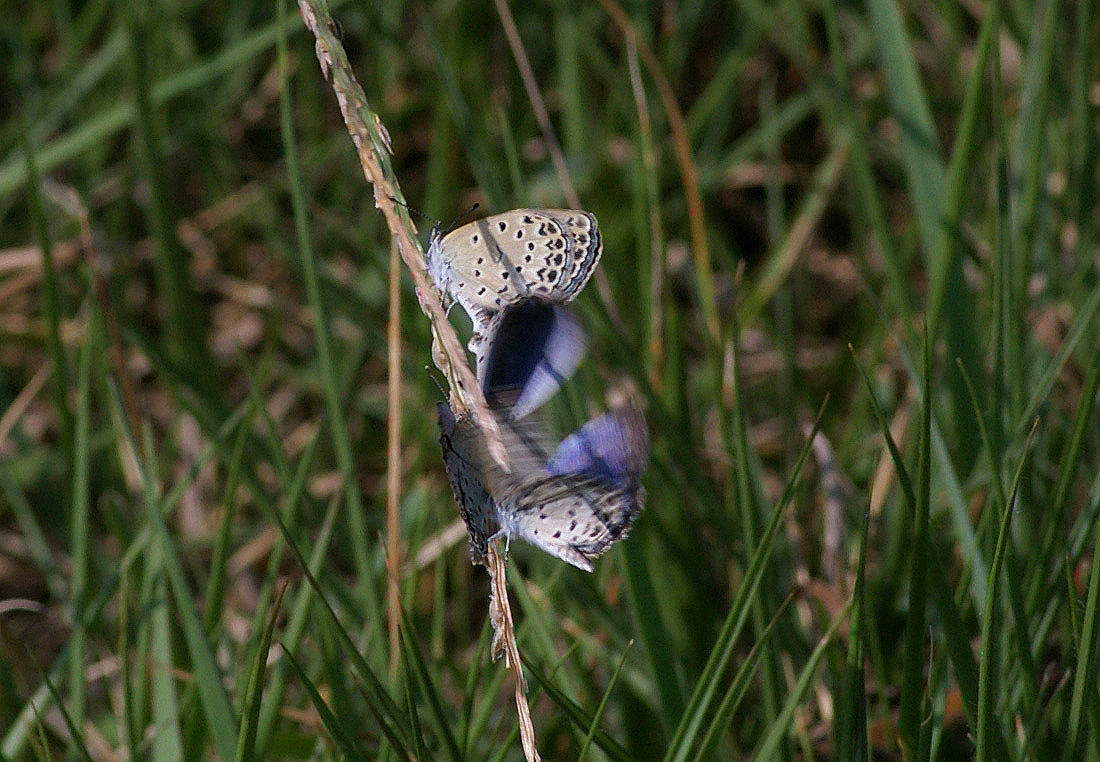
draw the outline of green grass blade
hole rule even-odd
[[[54,369],[51,390],[55,410],[60,420],[60,452],[69,457],[73,455],[73,422],[67,399],[69,364],[62,344],[60,324],[64,316],[60,295],[61,289],[53,251],[53,246],[41,192],[41,180],[38,170],[37,150],[32,141],[25,111],[21,109],[20,116],[23,128],[21,134],[29,185],[27,197],[32,227],[41,253],[41,264],[44,290],[43,309],[47,324],[46,344]]]
[[[932,248],[939,236],[945,182],[942,154],[935,131],[928,99],[920,79],[912,44],[907,34],[897,5],[894,0],[868,0],[872,29],[877,43],[891,108],[900,128],[901,142],[901,157],[921,239],[926,247],[925,256],[929,267],[933,294],[940,280],[948,276],[948,263],[937,260],[941,253]],[[934,329],[937,325],[938,305],[930,305],[930,324]]]
[[[725,667],[751,613],[751,605],[761,584],[774,541],[797,483],[798,477],[808,455],[813,437],[817,432],[823,410],[823,406],[793,468],[784,492],[772,512],[770,521],[758,543],[736,597],[725,620],[666,753],[666,762],[685,762],[693,750],[704,722],[714,702]]]
[[[582,762],[586,759],[603,715],[607,707],[609,699],[618,681],[633,642],[631,640],[623,651],[623,655],[609,681],[608,686],[595,713],[578,755],[578,762]]]
[[[286,587],[284,586],[277,591],[275,599],[268,613],[266,626],[262,628],[262,636],[251,665],[249,682],[242,708],[242,722],[238,737],[237,753],[234,759],[238,762],[248,762],[255,758],[257,730],[263,692],[263,686],[272,637]],[[264,612],[262,608],[257,613]]]
[[[910,514],[912,555],[909,579],[909,608],[904,637],[905,652],[900,715],[900,737],[903,753],[910,759],[917,758],[921,735],[925,691],[924,682],[927,588],[927,578],[930,561],[928,532],[931,485],[931,409],[932,405],[930,337],[926,337],[924,345],[921,414],[916,501]]]
[[[77,397],[72,444],[69,530],[71,545],[70,597],[72,606],[73,628],[70,638],[72,651],[68,681],[69,713],[77,728],[83,728],[86,719],[87,683],[84,670],[87,653],[86,609],[93,586],[90,564],[90,544],[95,533],[91,520],[89,473],[90,473],[91,381],[93,362],[99,347],[99,322],[93,317],[89,322],[89,333],[80,353],[77,382]]]
[[[347,758],[364,762],[368,758],[364,756],[355,740],[355,732],[344,725],[322,697],[317,688],[289,649],[283,648],[283,657],[291,666],[298,679],[305,688],[315,709],[318,713],[324,725],[340,749]],[[411,759],[406,754],[405,759]]]
[[[670,619],[662,613],[661,601],[655,589],[655,582],[659,576],[651,566],[651,560],[640,542],[627,543],[622,552],[624,574],[630,606],[638,637],[642,642],[644,651],[649,660],[651,672],[662,708],[661,716],[664,720],[682,715],[684,708],[683,691],[675,659],[675,653],[672,636],[665,625]]]
[[[999,581],[1010,540],[1009,533],[1013,511],[1030,444],[1029,437],[1029,445],[1019,463],[1009,499],[1004,508],[1000,523],[996,546],[990,572],[990,581],[982,623],[982,652],[979,670],[979,692],[976,749],[976,759],[980,762],[987,762],[995,758],[991,737],[997,701],[1001,694],[998,678],[1000,667],[998,660],[998,637],[994,628],[1001,621],[999,614],[1000,605],[997,600],[1000,585]]]
[[[718,706],[698,747],[694,762],[702,762],[710,757],[722,733],[728,728],[735,712],[750,688],[752,677],[756,672],[765,648],[770,643],[772,635],[794,598],[793,592],[784,602],[755,643],[738,669]]]
[[[790,692],[779,714],[769,728],[754,757],[758,760],[767,760],[779,758],[779,752],[782,744],[790,733],[793,722],[793,717],[804,695],[809,688],[814,675],[840,625],[847,617],[851,609],[851,601],[848,602],[823,636],[807,660],[793,688]]]
[[[382,725],[383,731],[398,750],[407,755],[407,749],[413,745],[409,742],[410,734],[407,720],[388,693],[383,682],[368,664],[355,643],[343,625],[321,587],[311,567],[281,516],[273,511],[268,515],[277,524],[288,547],[292,550],[317,602],[340,641],[343,651],[350,660],[351,665],[362,681],[361,685],[371,710]]]
[[[581,732],[587,732],[592,729],[596,721],[594,716],[590,715],[563,692],[521,651],[520,654],[523,661],[523,665],[539,685],[565,714],[567,719]],[[593,741],[609,758],[618,762],[629,762],[634,758],[621,744],[603,730],[596,730],[591,737]]]
[[[446,751],[454,762],[460,762],[463,756],[460,750],[444,706],[444,701],[439,688],[434,684],[428,667],[415,643],[415,633],[406,613],[402,609],[401,616],[401,646],[405,664],[405,669],[412,672],[421,693],[425,699],[435,725],[436,731],[441,737]],[[414,727],[414,735],[419,736]]]
[[[838,712],[837,753],[839,757],[855,762],[870,762],[871,756],[867,706],[868,700],[867,690],[865,629],[869,619],[866,615],[866,561],[870,519],[870,510],[862,512],[859,531],[859,552],[855,573],[855,585],[851,605],[851,631],[844,671],[844,680],[838,705],[842,707]]]

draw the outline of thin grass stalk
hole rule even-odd
[[[22,388],[13,398],[0,416],[0,446],[8,446],[10,435],[39,393],[53,377],[55,367],[52,361],[46,361],[34,373]],[[24,516],[33,520],[33,511],[22,512],[16,509],[16,519],[21,525],[20,529],[26,536],[31,551],[39,565],[44,571],[57,567],[50,559],[49,548],[44,535],[38,527],[30,527],[30,523],[23,521]],[[55,583],[61,580],[56,575],[46,574]],[[54,593],[63,594],[60,588],[55,586]],[[5,479],[4,489],[8,491],[9,480]],[[6,470],[0,472],[5,478],[8,474]]]
[[[423,737],[424,733],[416,706],[414,681],[412,671],[407,669],[402,671],[402,680],[404,687],[406,702],[406,711],[410,719],[410,724],[413,731],[414,751],[416,760],[428,760],[432,759],[426,747]]]
[[[626,55],[631,87],[638,119],[641,164],[647,209],[650,268],[647,273],[645,268],[638,267],[639,295],[645,297],[641,308],[648,317],[646,323],[648,340],[644,345],[649,351],[644,363],[649,369],[649,382],[658,395],[662,389],[661,369],[664,365],[664,337],[662,331],[664,292],[665,248],[661,208],[658,185],[659,177],[651,116],[639,65],[636,45],[633,36],[626,36]]]
[[[67,193],[67,206],[79,221],[82,250],[91,276],[91,285],[105,329],[110,353],[110,360],[121,397],[121,411],[125,416],[124,422],[139,451],[144,446],[140,399],[126,360],[126,352],[109,284],[110,264],[101,255],[95,243],[87,206],[76,193]]]
[[[141,735],[137,722],[137,711],[133,689],[133,666],[130,624],[130,570],[122,569],[117,602],[119,607],[118,648],[117,652],[120,656],[119,668],[120,688],[119,725],[120,745],[129,754],[128,759],[135,760],[139,758],[138,752]]]
[[[489,147],[484,132],[475,119],[474,108],[467,99],[461,85],[461,77],[453,62],[462,59],[463,32],[461,28],[444,25],[445,38],[437,30],[431,13],[425,13],[420,20],[421,28],[427,37],[434,64],[432,72],[443,94],[442,103],[436,114],[436,138],[442,132],[449,140],[433,140],[429,160],[429,200],[452,195],[454,185],[461,179],[453,166],[453,157],[450,153],[450,132],[449,127],[453,127],[468,159],[468,164],[476,185],[491,208],[502,208],[508,195],[505,191],[503,181],[496,170],[496,150]],[[441,190],[438,180],[444,175],[448,181]]]
[[[815,418],[813,427],[793,467],[783,494],[776,503],[768,525],[757,544],[738,591],[711,650],[664,758],[668,762],[684,762],[694,748],[704,720],[713,701],[726,665],[732,655],[736,642],[748,621],[752,602],[756,599],[772,549],[772,545],[793,496],[798,477],[809,454],[812,440],[819,427],[827,399]]]
[[[530,650],[537,648],[548,654],[556,653],[556,640],[560,632],[560,617],[555,617],[553,611],[548,610],[545,599],[536,600],[532,592],[532,585],[525,582],[514,586],[512,592],[524,614],[522,627]],[[584,675],[569,660],[562,658],[556,665],[554,671],[556,685],[570,695],[579,695],[583,691]],[[566,574],[567,567],[563,564],[556,564],[548,578],[542,584],[543,589],[553,589],[560,584],[559,580]],[[523,579],[514,561],[509,562],[506,557],[505,562],[513,579]],[[494,649],[494,655],[499,656],[499,649]]]
[[[841,624],[846,620],[851,610],[852,602],[850,598],[822,637],[810,655],[781,709],[771,724],[764,738],[754,756],[755,760],[766,760],[781,758],[780,753],[781,746],[790,733],[795,712],[809,688],[811,680]]]
[[[764,307],[773,297],[782,284],[786,281],[820,221],[835,190],[849,156],[849,140],[845,132],[836,136],[833,149],[819,167],[801,207],[782,242],[767,259],[755,284],[744,298],[739,309],[738,322],[742,325],[754,325]]]
[[[513,667],[515,678],[514,689],[521,743],[526,762],[540,762],[541,758],[536,747],[534,727],[527,701],[528,687],[519,650],[508,596],[507,573],[502,546],[504,540],[498,538],[488,544],[487,567],[489,571],[491,588],[490,615],[496,632],[491,649],[494,655],[503,650],[507,665]]]
[[[391,682],[395,680],[400,654],[399,638],[400,634],[400,572],[403,562],[400,519],[402,465],[401,454],[401,439],[403,384],[401,369],[401,268],[399,252],[395,243],[390,246],[389,289],[389,308],[387,324],[387,464],[386,478],[387,492],[387,549],[389,636],[390,653],[389,674]]]
[[[980,762],[989,762],[994,759],[994,745],[991,740],[995,712],[1000,698],[1003,702],[998,679],[1001,669],[998,657],[998,635],[994,625],[1002,620],[998,613],[1001,607],[997,600],[1003,566],[1011,539],[1009,535],[1013,510],[1026,460],[1039,424],[1036,420],[1017,468],[1011,492],[1001,517],[994,555],[990,568],[990,581],[983,613],[981,638],[982,650],[979,672],[979,687],[978,716],[976,732],[976,759]]]
[[[870,26],[878,46],[881,67],[886,79],[886,91],[894,114],[901,128],[901,159],[924,250],[925,261],[929,272],[929,291],[928,320],[931,338],[937,336],[947,280],[951,270],[950,263],[941,258],[942,253],[934,247],[939,234],[944,182],[942,161],[927,95],[921,83],[911,41],[905,30],[898,6],[890,0],[869,0]]]
[[[528,187],[525,181],[520,159],[520,152],[516,135],[510,122],[506,111],[499,103],[494,110],[498,117],[502,148],[508,170],[508,176],[514,190],[520,200],[519,205],[524,206],[533,206]]]
[[[505,0],[494,0],[494,6],[500,19],[504,33],[516,64],[525,90],[546,144],[547,151],[567,202],[572,208],[581,209],[581,203],[564,158],[564,153],[553,129],[548,110],[540,92],[537,81],[510,9]]]
[[[1011,148],[1013,157],[1018,163],[1011,179],[1010,191],[1014,191],[1015,211],[1011,229],[1005,231],[1011,238],[1011,244],[1019,253],[1020,262],[1011,286],[1017,307],[1021,306],[1026,294],[1030,257],[1035,246],[1033,241],[1040,216],[1041,199],[1046,191],[1047,172],[1043,170],[1044,159],[1048,154],[1051,118],[1048,107],[1054,86],[1054,51],[1060,40],[1054,29],[1060,14],[1068,13],[1068,6],[1054,0],[1044,0],[1033,5],[1033,31],[1027,38],[1029,45],[1024,57],[1021,75],[1020,102],[1016,123],[1016,139]],[[994,115],[997,120],[1004,120],[1005,109],[995,109]],[[1022,331],[1015,338],[1021,345],[1025,337]],[[1003,103],[994,92],[994,103]]]
[[[741,523],[742,542],[752,548],[763,531],[762,526],[763,513],[757,489],[757,475],[754,468],[755,455],[750,444],[738,345],[740,334],[740,321],[735,317],[727,326],[728,336],[724,337],[726,349],[722,366],[722,379],[719,386],[724,404],[722,429],[726,431],[725,440],[732,474],[727,483],[730,494],[725,502],[735,512]],[[763,656],[761,685],[762,695],[760,704],[763,716],[769,721],[780,711],[780,696],[785,690],[782,665],[778,656],[773,652],[765,652]],[[762,570],[760,589],[748,602],[751,610],[753,632],[757,636],[766,629],[771,607],[778,606],[772,591],[763,585],[764,574]],[[743,272],[743,266],[738,269],[738,283]],[[811,447],[816,431],[809,435]]]
[[[181,631],[195,678],[194,684],[205,721],[202,725],[222,759],[233,759],[237,746],[236,728],[238,724],[202,621],[194,608],[182,561],[173,543],[165,517],[173,507],[182,490],[178,489],[164,497],[155,471],[155,460],[148,443],[144,458],[136,461],[140,470],[144,502],[153,531],[153,551],[158,562],[157,588],[164,593],[156,614],[164,613],[164,620],[154,619],[154,651],[164,672],[173,664],[171,622],[166,618],[170,600],[175,607],[177,619],[175,623]],[[178,711],[179,701],[175,686],[158,685],[154,677],[154,694],[160,710],[159,702],[163,697],[177,712],[173,719],[178,736],[184,715]],[[121,429],[122,437],[133,450],[134,443],[126,431]],[[182,738],[171,740],[172,746],[178,739],[181,751],[185,747]]]
[[[521,656],[524,660],[524,665],[552,701],[564,712],[567,719],[581,732],[586,732],[592,728],[592,717],[562,691],[526,657],[521,652]],[[604,731],[597,729],[592,737],[594,742],[614,762],[633,762],[636,758],[632,755],[616,740]]]
[[[237,515],[237,490],[239,486],[250,422],[255,411],[252,401],[228,453],[228,467],[221,501],[223,514],[214,543],[214,547],[209,566],[210,572],[203,597],[206,605],[204,628],[211,637],[218,628],[222,618],[227,582],[231,540],[232,521]]]
[[[419,305],[432,324],[433,336],[433,360],[449,381],[452,392],[452,405],[457,415],[470,408],[485,433],[490,454],[501,467],[509,471],[507,456],[501,444],[499,430],[466,359],[465,353],[435,291],[428,281],[426,263],[413,234],[408,212],[389,159],[389,138],[383,123],[370,107],[360,86],[356,80],[336,31],[336,27],[327,10],[314,0],[299,0],[299,7],[306,24],[317,40],[316,50],[322,72],[329,77],[347,127],[354,143],[365,175],[374,188],[374,199],[398,245],[401,256],[412,277]]]
[[[1096,361],[1083,387],[1078,409],[1074,416],[1073,429],[1058,460],[1059,466],[1058,477],[1054,487],[1050,508],[1051,517],[1047,523],[1045,535],[1040,545],[1040,558],[1052,558],[1061,542],[1064,523],[1071,490],[1082,463],[1086,437],[1091,431],[1093,413],[1097,400],[1097,393],[1100,388],[1100,361]],[[1057,585],[1056,573],[1053,581],[1045,575],[1036,575],[1031,584],[1027,598],[1027,611],[1035,611],[1039,604],[1040,597],[1052,582]]]
[[[866,560],[870,521],[870,509],[862,512],[859,530],[859,555],[854,573],[855,583],[852,599],[851,633],[846,659],[840,700],[838,704],[837,757],[851,762],[870,762],[872,753],[869,735],[867,704],[868,700],[866,684],[866,598]],[[873,496],[868,493],[868,505]]]
[[[307,693],[322,722],[340,749],[349,759],[367,762],[355,740],[355,731],[346,727],[322,696],[314,683],[289,649],[283,647],[282,651],[284,660],[290,664]],[[407,752],[402,755],[406,762],[411,762],[412,758]]]
[[[237,752],[235,758],[236,762],[249,762],[255,758],[258,723],[262,702],[264,679],[271,642],[283,598],[288,586],[284,582],[276,591],[275,597],[267,616],[266,626],[263,627],[260,641],[252,662],[248,683],[242,708],[242,726],[239,730]],[[257,619],[265,609],[257,609]]]
[[[1100,285],[1093,285],[1087,297],[1076,311],[1073,324],[1062,341],[1055,355],[1039,377],[1029,385],[1031,395],[1025,408],[1015,426],[1014,434],[1026,433],[1025,422],[1035,418],[1044,404],[1049,400],[1053,388],[1083,338],[1094,339],[1096,330],[1094,321],[1100,311]]]
[[[977,666],[969,647],[969,634],[954,602],[954,592],[947,583],[943,566],[934,563],[929,569],[933,592],[932,599],[937,607],[945,633],[945,639],[970,716],[976,718],[977,696]],[[868,399],[881,430],[909,511],[915,514],[917,498],[913,480],[897,446],[890,427],[876,398],[874,384],[850,344],[849,347],[868,392]],[[972,567],[974,595],[980,589],[984,600],[987,572],[972,532],[960,536]],[[941,435],[933,428],[933,443],[941,470],[941,481],[946,483],[947,490],[959,495],[961,501],[961,488],[958,484],[956,475],[950,470],[950,462]],[[936,557],[944,556],[940,553]]]
[[[1088,736],[1086,732],[1094,715],[1090,717],[1089,704],[1093,706],[1091,713],[1096,713],[1096,666],[1100,649],[1100,563],[1092,563],[1080,637],[1077,641],[1077,657],[1073,675],[1073,685],[1071,701],[1065,723],[1065,740],[1063,762],[1073,762],[1084,757],[1084,749]],[[1097,726],[1093,724],[1094,753],[1100,753],[1096,739]],[[1098,522],[1094,549],[1100,547],[1100,522]],[[1076,597],[1069,597],[1072,606],[1076,604]],[[1076,592],[1071,585],[1070,592]]]
[[[175,216],[158,138],[151,93],[149,45],[156,30],[150,17],[157,11],[140,4],[126,8],[130,37],[130,68],[136,105],[134,147],[140,172],[150,188],[146,216],[156,246],[155,267],[164,333],[162,343],[165,353],[173,361],[177,373],[205,400],[214,396],[214,375],[206,371],[215,366],[206,344],[207,327],[206,312],[199,304],[190,282],[188,259],[174,231]]]
[[[584,762],[587,756],[604,713],[606,709],[611,695],[615,688],[633,643],[632,639],[626,645],[618,664],[609,681],[608,685],[593,717],[591,725],[578,754],[578,762]]]
[[[561,142],[567,154],[576,155],[584,151],[589,142],[587,121],[589,114],[585,106],[588,100],[589,63],[586,53],[598,31],[588,26],[585,15],[576,12],[575,8],[560,3],[553,9],[553,32],[555,79],[561,95],[559,114]],[[595,12],[586,8],[585,12],[590,16]]]
[[[778,109],[777,76],[772,74],[763,82],[757,99],[765,138],[764,161],[770,169],[764,178],[765,245],[768,251],[777,250],[785,237],[788,215],[788,206],[784,197],[782,173],[783,161],[782,133],[777,128],[776,113]],[[787,277],[776,291],[770,303],[770,311],[775,330],[777,347],[782,357],[777,380],[778,399],[792,401],[797,399],[796,393],[798,374],[796,366],[796,285],[793,278]],[[779,412],[783,424],[784,459],[788,464],[793,458],[799,430],[797,405],[785,404]],[[826,519],[823,525],[831,526]]]
[[[656,564],[639,542],[632,542],[623,548],[622,555],[627,596],[635,623],[636,637],[640,639],[647,658],[661,708],[660,718],[666,737],[675,729],[675,719],[683,714],[685,706],[684,690],[675,657],[674,634],[667,631],[662,623],[669,620],[662,616],[657,590],[659,575],[655,570]]]
[[[904,664],[900,716],[900,736],[903,758],[910,761],[917,758],[919,754],[925,693],[923,678],[925,659],[925,631],[927,595],[927,577],[931,559],[928,550],[928,529],[931,486],[931,409],[933,401],[931,387],[931,337],[926,334],[923,352],[923,368],[918,466],[916,484],[916,500],[911,509],[911,568],[909,578],[909,608],[904,637]]]
[[[68,664],[67,687],[68,708],[63,708],[67,719],[71,718],[77,728],[82,728],[86,719],[87,697],[87,681],[85,673],[87,639],[86,616],[90,586],[89,545],[91,539],[89,481],[91,394],[90,388],[93,359],[96,353],[98,332],[95,309],[89,311],[85,328],[87,338],[81,349],[77,374],[77,392],[73,431],[68,510],[71,566],[68,595],[71,607],[72,629],[69,638],[71,652]],[[79,738],[75,735],[69,739],[70,755],[76,752]]]
[[[79,50],[79,66],[69,66],[63,74],[58,71],[58,80],[50,83],[61,87],[57,90],[42,88],[41,107],[26,110],[34,113],[33,122],[28,121],[23,125],[33,143],[55,134],[73,124],[77,124],[82,105],[89,103],[87,97],[112,76],[127,52],[128,38],[124,26],[103,23],[114,6],[103,7],[98,19],[89,23],[95,28],[94,34],[83,33],[78,40],[57,46],[70,56]],[[17,151],[11,151],[3,161],[5,168],[10,168],[17,157]],[[106,6],[101,0],[99,6]]]
[[[455,731],[445,709],[439,687],[434,682],[424,659],[416,643],[416,633],[400,599],[398,614],[401,626],[399,647],[401,648],[405,668],[403,677],[407,691],[418,684],[445,750],[453,762],[461,762],[462,757]],[[408,714],[414,740],[419,739],[422,735],[419,714],[414,708]]]
[[[157,730],[152,742],[150,753],[154,762],[183,759],[184,745],[180,725],[181,720],[179,696],[170,667],[173,662],[173,642],[169,606],[163,603],[151,612],[148,642],[149,664],[153,665],[151,679],[151,689],[152,709],[150,718]],[[149,576],[153,583],[151,591],[162,603],[171,598],[161,562],[163,554],[155,544],[151,550],[150,567],[157,571]]]
[[[697,283],[706,333],[713,349],[721,346],[721,334],[710,252],[707,236],[699,173],[684,117],[677,100],[675,92],[664,73],[660,62],[650,46],[638,36],[633,21],[616,0],[600,0],[601,5],[626,37],[631,38],[656,85],[669,126],[675,153],[681,174],[688,214]]]
[[[547,151],[566,200],[571,208],[581,209],[582,205],[568,169],[561,146],[554,131],[549,114],[511,12],[506,0],[494,0],[495,7],[530,103],[546,145]],[[622,328],[624,324],[615,304],[605,270],[596,269],[595,276],[598,292],[614,323]]]
[[[795,597],[797,593],[792,591],[777,610],[766,627],[756,639],[731,680],[722,699],[712,716],[705,732],[697,747],[693,762],[703,762],[710,758],[722,734],[729,731],[734,714],[752,685],[752,677],[756,672],[765,648],[772,644],[772,637]]]
[[[883,205],[883,194],[877,186],[872,167],[867,132],[854,105],[852,76],[847,62],[848,50],[847,42],[842,36],[836,4],[824,2],[820,7],[825,26],[836,92],[833,98],[827,100],[827,111],[835,112],[835,120],[846,127],[851,139],[850,179],[864,219],[884,262],[887,286],[893,293],[892,305],[899,316],[897,322],[910,344],[915,344],[915,336],[912,329],[912,301],[910,296],[908,275],[888,223]]]
[[[1100,17],[1096,12],[1093,0],[1082,0],[1077,3],[1076,36],[1074,40],[1073,71],[1069,112],[1071,119],[1071,139],[1069,185],[1071,202],[1068,206],[1072,220],[1077,226],[1077,238],[1072,249],[1070,262],[1083,263],[1089,261],[1087,253],[1094,244],[1096,225],[1094,210],[1097,198],[1096,182],[1092,182],[1100,155],[1100,136],[1094,126],[1096,110],[1095,103],[1090,103],[1090,94],[1094,76],[1095,59]],[[1087,278],[1092,268],[1084,267],[1078,271]]]
[[[366,661],[358,646],[341,624],[335,610],[323,591],[313,570],[315,564],[308,562],[283,519],[272,509],[269,516],[278,527],[287,545],[293,552],[301,570],[332,630],[339,639],[344,652],[350,660],[350,664],[361,679],[361,691],[387,738],[396,750],[407,750],[411,745],[411,733],[407,721],[387,692],[382,682]],[[334,499],[330,508],[333,512],[338,502]]]
[[[26,109],[19,109],[19,115],[23,127],[21,138],[25,159],[24,163],[29,181],[27,199],[31,226],[38,243],[41,259],[40,263],[44,293],[42,308],[46,322],[46,348],[52,363],[53,372],[51,390],[54,408],[58,417],[59,451],[64,459],[74,458],[73,445],[73,416],[67,401],[69,372],[67,359],[61,339],[60,327],[62,316],[59,279],[53,253],[53,246],[41,191],[41,184],[37,166],[37,150],[32,142]]]
[[[989,342],[993,364],[990,381],[990,407],[995,412],[990,433],[990,460],[997,459],[1004,450],[1005,431],[1014,409],[1008,391],[1020,388],[1013,381],[1018,377],[1009,370],[1009,358],[1015,337],[1011,328],[1020,317],[1014,294],[1013,259],[1018,253],[1011,236],[1013,191],[1009,167],[1007,125],[995,109],[993,116],[994,185],[992,189],[995,211],[992,221],[991,244],[992,253],[990,294],[992,318]],[[1003,93],[999,50],[993,52],[991,63],[991,73],[993,97],[998,102]],[[993,28],[992,34],[999,34],[1000,2],[996,0],[990,6],[990,23]]]
[[[51,694],[53,701],[60,713],[67,732],[70,759],[79,759],[85,762],[94,762],[85,742],[82,727],[75,720],[72,713],[65,703],[57,689],[47,676],[44,681]],[[41,732],[45,727],[45,716],[38,715],[37,719]],[[39,752],[44,755],[47,747],[44,737],[40,737],[41,748]]]
[[[982,22],[974,48],[974,57],[971,74],[967,79],[957,128],[946,173],[944,189],[944,222],[939,231],[936,248],[947,261],[956,259],[961,241],[964,205],[972,188],[974,168],[979,142],[983,134],[980,128],[983,111],[991,105],[988,91],[989,61],[1000,27],[995,13],[987,12]],[[935,289],[929,296],[930,303],[941,304],[946,283],[939,281],[930,285]]]
[[[280,662],[267,682],[258,723],[256,748],[263,752],[271,743],[290,681],[290,671],[285,662]],[[307,584],[301,586],[290,605],[280,641],[283,648],[298,649],[311,621],[311,610],[314,599],[314,588]],[[332,540],[337,512],[337,505],[334,501],[326,512],[316,535],[311,542],[311,551],[308,561],[310,573],[316,576],[327,559]],[[286,504],[288,519],[292,519],[291,510],[299,505],[305,487],[308,464],[312,462],[312,453],[317,440],[315,436],[302,456],[302,466],[291,486]],[[286,544],[285,538],[281,537],[269,567],[269,578],[277,568]],[[268,596],[261,596],[260,603],[265,603]]]

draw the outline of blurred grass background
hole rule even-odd
[[[658,4],[550,0],[510,8],[580,202],[599,218],[606,248],[599,278],[577,302],[591,339],[587,362],[548,414],[558,431],[572,430],[624,387],[643,400],[653,437],[646,509],[633,532],[586,574],[519,544],[512,548],[514,596],[540,751],[546,759],[1100,760],[1096,539],[1100,488],[1097,196],[1100,131],[1100,17],[1093,1],[997,4],[683,2]],[[400,274],[400,622],[386,607],[387,343],[391,244],[297,10],[256,2],[127,4],[96,0],[11,6],[0,41],[0,759],[521,759],[508,670],[488,660],[487,576],[470,565],[438,450],[428,325]],[[495,4],[331,3],[339,34],[367,96],[391,135],[394,165],[408,202],[435,218],[568,203]],[[807,434],[827,397],[809,458]]]

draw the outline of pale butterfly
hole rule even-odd
[[[450,231],[433,229],[426,257],[429,271],[438,286],[451,300],[460,304],[470,317],[475,332],[470,347],[476,354],[478,338],[486,334],[491,318],[506,306],[527,297],[535,297],[557,303],[566,303],[574,299],[589,279],[602,254],[602,243],[596,217],[586,211],[562,209],[516,209],[468,223]]]
[[[469,531],[471,559],[484,565],[489,541],[496,536],[520,538],[585,571],[593,571],[592,561],[625,535],[642,509],[645,494],[639,480],[648,454],[648,435],[641,412],[629,405],[596,418],[566,439],[554,454],[548,457],[535,423],[497,418],[512,471],[504,472],[489,455],[483,430],[469,414],[456,417],[448,405],[439,403],[440,441],[453,492]]]

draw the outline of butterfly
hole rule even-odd
[[[450,231],[433,228],[426,257],[430,274],[448,300],[461,305],[473,323],[475,339],[485,333],[493,316],[505,307],[527,297],[534,297],[556,303],[566,303],[574,299],[588,281],[602,254],[602,241],[595,216],[585,211],[562,209],[516,209],[468,223]]]
[[[565,439],[551,456],[546,454],[545,441],[536,422],[497,416],[511,471],[505,473],[488,453],[484,432],[469,413],[457,417],[446,403],[439,403],[440,441],[446,469],[456,500],[469,531],[471,560],[484,566],[489,541],[497,536],[521,539],[585,571],[593,571],[592,561],[625,535],[643,508],[644,492],[639,480],[648,454],[648,434],[641,411],[628,405],[597,417]]]

